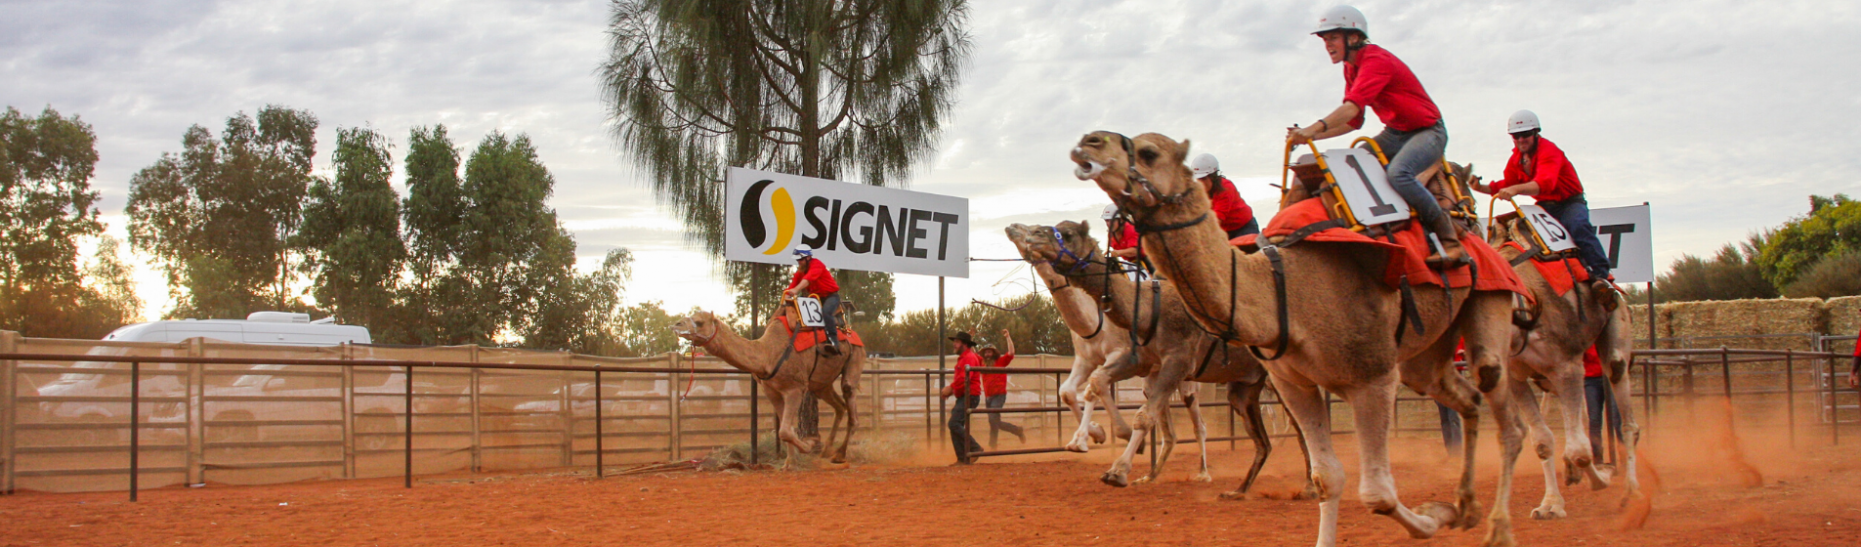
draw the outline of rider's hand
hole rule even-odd
[[[1513,198],[1519,194],[1515,186],[1509,186],[1494,193],[1494,199],[1504,200]]]
[[[1004,328],[999,332],[1005,337],[1009,336],[1009,330]]]
[[[784,290],[783,294],[785,298],[793,297],[795,292],[792,288],[787,290]]]
[[[1483,181],[1483,179],[1477,175],[1470,177],[1469,186],[1475,190],[1484,193],[1490,194],[1494,193]]]
[[[1848,384],[1851,389],[1861,389],[1861,374],[1851,373],[1848,378]]]
[[[1315,129],[1311,127],[1302,128],[1294,126],[1288,128],[1287,141],[1295,144],[1302,143],[1314,139],[1317,133]]]

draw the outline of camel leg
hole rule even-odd
[[[1192,479],[1196,482],[1212,482],[1212,477],[1208,460],[1207,429],[1199,404],[1197,393],[1201,384],[1185,381],[1179,385],[1179,393],[1186,404],[1188,412],[1200,450],[1198,474]]]
[[[1172,406],[1177,390],[1171,389],[1165,392],[1164,399],[1158,406],[1159,410],[1154,414],[1150,433],[1155,442],[1157,451],[1155,462],[1145,476],[1137,478],[1133,483],[1140,484],[1152,482],[1159,478],[1174,450],[1178,436],[1174,427],[1174,416]]]
[[[1351,403],[1361,452],[1360,463],[1361,475],[1359,493],[1363,503],[1372,513],[1393,517],[1414,539],[1431,538],[1442,528],[1456,522],[1458,515],[1454,506],[1439,502],[1423,504],[1413,511],[1401,503],[1388,460],[1388,437],[1397,389],[1397,379],[1390,375],[1363,386],[1353,386],[1353,392],[1340,394]]]
[[[1126,486],[1131,462],[1150,434],[1154,434],[1160,419],[1166,423],[1169,417],[1158,412],[1168,413],[1173,394],[1188,372],[1187,367],[1177,363],[1167,363],[1160,367],[1156,374],[1145,382],[1145,402],[1139,410],[1130,440],[1121,456],[1101,478],[1103,482],[1116,486]],[[1157,465],[1152,469],[1148,477],[1155,478],[1160,472],[1174,443],[1173,432],[1172,437],[1164,440],[1159,450]],[[1115,367],[1109,367],[1094,375],[1094,383],[1102,382],[1101,374],[1127,371],[1130,367]],[[1134,363],[1136,359],[1128,359]]]
[[[1524,427],[1517,413],[1517,405],[1530,403],[1529,398],[1521,402],[1513,397],[1513,390],[1521,390],[1529,394],[1529,386],[1522,381],[1505,377],[1486,395],[1499,429],[1501,472],[1499,476],[1493,509],[1489,515],[1490,528],[1482,544],[1485,547],[1511,547],[1515,544],[1509,510],[1517,459],[1523,448]]]
[[[816,393],[817,398],[827,402],[835,412],[834,424],[826,441],[822,448],[822,455],[829,458],[834,463],[845,463],[845,446],[844,442],[837,444],[841,422],[845,420],[849,423],[848,430],[848,438],[851,434],[850,402],[844,399],[830,386]]]
[[[842,439],[833,459],[834,463],[845,463],[851,440],[856,430],[857,421],[858,381],[856,376],[851,379],[842,383],[841,387],[844,394],[844,398],[847,426],[846,434]]]
[[[1533,518],[1543,520],[1562,518],[1566,515],[1557,477],[1557,470],[1552,432],[1540,412],[1538,401],[1531,392],[1530,384],[1524,381],[1514,381],[1510,387],[1511,405],[1531,433],[1533,447],[1544,469],[1545,494],[1540,506],[1531,511]]]
[[[1461,335],[1442,336],[1421,353],[1402,363],[1402,382],[1415,391],[1429,396],[1461,417],[1463,438],[1461,463],[1462,471],[1456,494],[1455,511],[1458,519],[1447,524],[1452,527],[1469,529],[1477,525],[1480,508],[1474,494],[1473,479],[1481,397],[1471,382],[1455,371],[1452,358]],[[1467,326],[1480,316],[1475,306],[1486,300],[1473,299],[1463,313],[1462,331],[1477,338],[1469,339],[1469,348],[1494,347],[1504,344],[1505,334],[1476,325]],[[1496,361],[1489,351],[1484,354],[1488,361]]]
[[[1273,382],[1285,406],[1302,431],[1302,444],[1307,447],[1308,464],[1319,502],[1320,518],[1316,547],[1336,547],[1342,488],[1345,486],[1345,475],[1332,443],[1331,425],[1328,418],[1327,405],[1317,386],[1307,385],[1295,385],[1274,376]]]
[[[1060,402],[1072,411],[1079,425],[1078,430],[1065,447],[1069,451],[1082,453],[1088,451],[1090,443],[1104,443],[1108,438],[1103,428],[1091,420],[1090,412],[1084,410],[1079,391],[1080,386],[1101,363],[1094,363],[1083,351],[1075,357],[1071,372],[1058,388]],[[1081,347],[1078,343],[1075,348]]]
[[[1220,494],[1221,499],[1244,499],[1245,495],[1251,488],[1272,451],[1272,444],[1260,411],[1260,396],[1265,384],[1264,382],[1237,382],[1228,383],[1228,400],[1230,409],[1241,417],[1246,426],[1249,437],[1253,440],[1256,450],[1253,460],[1246,477],[1238,489]]]
[[[1589,479],[1592,490],[1600,490],[1608,487],[1609,479],[1596,468],[1591,443],[1597,441],[1589,438],[1587,428],[1587,406],[1585,400],[1581,374],[1582,366],[1580,361],[1573,361],[1564,367],[1562,377],[1555,380],[1558,390],[1557,396],[1561,407],[1565,429],[1564,458],[1566,468],[1573,474],[1567,478],[1574,483],[1579,478],[1574,473],[1581,473]]]
[[[1104,397],[1111,403],[1106,408],[1112,428],[1112,436],[1121,439],[1132,439],[1132,428],[1124,422],[1117,399],[1117,383],[1135,376],[1141,357],[1139,353],[1129,348],[1119,348],[1108,355],[1105,366],[1094,372],[1088,379],[1088,389],[1089,393]]]
[[[778,420],[778,429],[777,436],[785,445],[785,461],[782,467],[786,470],[792,470],[798,467],[799,454],[809,452],[808,447],[804,446],[797,430],[799,419],[800,408],[803,398],[798,389],[791,393],[785,393],[778,397],[781,405],[781,414]]]
[[[1597,343],[1599,355],[1604,359],[1605,369],[1612,379],[1611,384],[1614,403],[1620,416],[1622,460],[1614,473],[1626,476],[1626,493],[1624,503],[1637,498],[1640,494],[1637,463],[1637,448],[1639,440],[1639,428],[1634,416],[1634,408],[1631,397],[1631,376],[1628,372],[1631,345],[1622,329],[1626,322],[1626,313],[1619,308]],[[1608,424],[1605,419],[1605,435]]]

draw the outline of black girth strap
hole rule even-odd
[[[1539,250],[1534,243],[1526,242],[1524,251],[1523,249],[1520,255],[1510,260],[1510,265],[1515,267],[1526,262],[1526,261],[1531,260],[1537,255]]]
[[[771,379],[780,371],[782,367],[793,352],[794,343],[801,330],[790,327],[785,324],[785,328],[791,331],[791,335],[788,343],[784,348],[782,353],[779,357],[777,362],[768,375],[759,377],[759,379],[765,381]]]
[[[1328,229],[1348,227],[1348,223],[1337,219],[1332,219],[1314,223],[1298,229],[1282,238],[1276,245],[1280,247],[1289,247],[1301,241],[1310,236]]]
[[[1160,329],[1160,297],[1161,281],[1154,279],[1149,280],[1153,295],[1152,302],[1152,319],[1149,337],[1138,343],[1136,329],[1132,328],[1132,337],[1137,346],[1147,346],[1157,335]],[[1133,306],[1132,326],[1136,327],[1136,315],[1139,309],[1138,303],[1141,299],[1142,288],[1140,284],[1135,291]]]
[[[1400,278],[1400,315],[1398,319],[1398,327],[1396,333],[1396,340],[1399,345],[1404,337],[1406,327],[1412,322],[1414,326],[1414,330],[1419,334],[1426,331],[1420,315],[1411,284],[1406,274]]]
[[[1271,265],[1275,286],[1275,294],[1277,306],[1277,317],[1279,332],[1271,358],[1265,355],[1256,347],[1249,346],[1249,351],[1257,358],[1263,361],[1269,361],[1276,360],[1283,356],[1289,345],[1289,312],[1287,304],[1286,283],[1283,262],[1277,247],[1273,246],[1263,246],[1261,250],[1268,258]],[[1229,325],[1232,332],[1232,318]]]

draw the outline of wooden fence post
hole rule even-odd
[[[668,392],[667,396],[669,423],[669,461],[676,461],[682,459],[681,418],[681,410],[678,399],[678,374],[676,361],[669,352],[667,356],[668,367],[667,378]]]
[[[469,391],[468,395],[470,408],[471,438],[471,468],[474,473],[483,471],[482,450],[482,418],[481,413],[482,369],[475,367],[470,369]],[[474,344],[468,347],[468,361],[472,363],[480,363],[479,346]]]
[[[356,445],[354,435],[355,431],[354,378],[353,366],[345,364],[341,369],[340,387],[342,400],[341,405],[342,422],[341,427],[343,458],[343,478],[356,478]],[[352,361],[354,357],[354,345],[344,343],[342,356],[344,361]]]
[[[187,406],[187,467],[188,485],[206,483],[205,474],[204,447],[205,425],[204,396],[205,384],[204,365],[196,363],[188,364],[189,378],[186,391],[189,395]],[[186,355],[190,357],[200,357],[204,356],[203,338],[196,337],[188,340]]]
[[[14,476],[16,467],[15,442],[15,427],[17,420],[16,404],[17,378],[17,362],[12,360],[0,361],[0,394],[0,412],[4,412],[4,418],[0,420],[0,482],[0,493],[9,494],[14,492]],[[10,353],[18,351],[20,335],[12,331],[0,331],[0,353]]]
[[[575,419],[572,405],[573,401],[571,394],[574,383],[573,371],[561,371],[561,388],[558,396],[563,430],[560,466],[565,468],[573,466],[574,427]],[[568,358],[571,354],[564,352],[566,364],[572,364],[572,360]]]

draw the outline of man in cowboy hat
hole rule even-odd
[[[969,434],[968,411],[978,406],[982,391],[980,374],[973,372],[973,368],[981,366],[981,358],[974,350],[976,344],[968,332],[959,332],[948,338],[952,343],[952,351],[958,353],[957,363],[951,382],[942,389],[941,396],[945,398],[956,396],[956,401],[950,415],[948,425],[958,464],[971,464],[974,460],[969,453],[982,451],[982,446]]]

